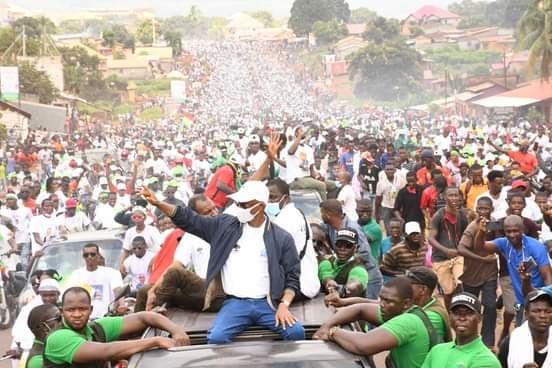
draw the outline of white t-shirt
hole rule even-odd
[[[222,280],[223,288],[226,294],[235,296],[241,298],[265,298],[269,293],[270,287],[270,283],[268,267],[268,259],[263,236],[264,232],[265,222],[260,227],[256,228],[246,224],[243,227],[243,233],[236,246],[231,252],[222,269]]]
[[[38,306],[43,304],[41,297],[37,295],[27,304],[22,307],[16,319],[12,328],[12,337],[13,339],[12,346],[16,347],[19,342],[21,347],[21,348],[25,350],[30,350],[34,342],[35,337],[28,325],[27,321],[31,310]]]
[[[312,241],[312,232],[309,225],[305,226],[305,220],[303,216],[293,203],[288,203],[272,221],[277,225],[290,233],[293,238],[298,254],[300,254],[305,245],[306,231],[310,232],[310,238],[307,242],[305,254],[300,264],[301,271],[300,278],[300,290],[306,297],[311,298],[315,297],[319,293],[320,287],[320,282],[318,276],[318,263]]]
[[[91,293],[93,310],[91,318],[98,318],[102,317],[107,313],[109,305],[113,300],[114,296],[114,290],[123,285],[121,274],[117,270],[107,267],[99,266],[96,270],[91,272],[84,268],[76,270],[71,276],[68,285],[73,286],[81,286],[90,287]]]
[[[143,257],[139,258],[134,254],[124,260],[123,264],[125,271],[132,277],[131,284],[132,290],[137,290],[143,287],[149,277],[148,267],[155,254],[147,250]]]
[[[259,150],[256,154],[253,155],[253,154],[248,157],[248,160],[251,165],[252,168],[256,171],[258,170],[267,157],[265,153]]]
[[[114,229],[122,227],[122,225],[116,222],[114,218],[119,208],[117,206],[113,207],[108,204],[99,203],[96,208],[94,217],[94,221],[101,224],[101,228],[108,229]]]
[[[210,244],[206,242],[202,239],[192,234],[186,232],[183,236],[178,245],[174,255],[174,259],[180,262],[185,267],[191,269],[200,277],[204,279],[206,278],[208,265],[210,254]]]
[[[16,243],[20,244],[23,243],[28,243],[30,240],[30,223],[33,217],[31,209],[24,207],[19,207],[15,210],[7,208],[2,210],[1,214],[11,220],[16,229],[15,236]]]
[[[286,163],[285,178],[283,178],[287,183],[291,183],[297,178],[301,178],[309,175],[309,170],[310,164],[314,164],[314,154],[312,148],[305,144],[299,145],[296,151],[293,155],[289,155],[288,152],[289,148],[294,144],[291,141],[284,149],[282,152],[283,154],[283,158]]]
[[[85,229],[89,227],[90,223],[91,223],[88,217],[82,212],[76,212],[73,217],[66,217],[64,214],[57,217],[58,225],[60,232],[65,230],[69,233],[81,232],[85,231]]]
[[[403,176],[397,173],[394,174],[393,182],[388,181],[387,175],[380,176],[379,180],[376,187],[376,196],[382,196],[382,201],[381,203],[382,207],[390,208],[394,208],[395,201],[398,191],[403,188],[406,184],[405,180],[403,180]]]
[[[130,228],[126,231],[125,236],[123,243],[123,249],[130,251],[132,247],[132,242],[135,237],[140,236],[144,237],[149,250],[155,254],[159,251],[162,244],[163,240],[160,233],[157,228],[150,225],[145,225],[144,229],[140,233],[135,226]]]
[[[33,255],[42,248],[42,245],[38,244],[35,240],[33,233],[38,233],[40,238],[43,242],[48,240],[53,237],[57,236],[57,221],[56,217],[45,217],[44,215],[40,215],[32,218],[30,225],[30,229],[32,245],[32,255]]]
[[[338,201],[342,202],[343,206],[343,211],[351,220],[356,221],[358,220],[358,216],[356,212],[356,196],[354,191],[352,185],[349,184],[342,187],[337,197]]]

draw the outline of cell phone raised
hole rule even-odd
[[[490,221],[492,222],[488,222],[486,226],[487,231],[499,231],[503,230],[503,223],[499,221]]]
[[[522,262],[525,272],[533,272],[533,270],[537,267],[537,263],[536,262],[532,256],[529,257],[529,258],[523,261]]]

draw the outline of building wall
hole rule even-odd
[[[107,70],[105,74],[106,77],[113,75],[126,79],[131,80],[139,80],[148,79],[151,77],[151,73],[149,72],[149,68],[143,67],[138,67],[136,68],[112,68]]]
[[[7,109],[5,110],[0,110],[2,116],[0,120],[6,127],[8,131],[14,130],[17,135],[23,138],[27,136],[29,125],[29,119],[25,116],[17,112],[12,110]]]

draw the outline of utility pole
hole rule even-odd
[[[154,46],[156,42],[156,38],[155,23],[155,14],[152,19],[152,37],[153,43],[152,41],[152,46]]]
[[[26,51],[26,40],[25,25],[23,25],[22,34],[22,56],[25,57],[27,56]]]
[[[508,73],[507,69],[508,67],[506,63],[506,50],[504,47],[503,56],[503,70],[504,86],[506,90],[507,88],[507,73]]]

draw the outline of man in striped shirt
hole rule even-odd
[[[424,265],[427,250],[427,246],[423,241],[421,234],[421,228],[418,222],[411,221],[405,224],[405,240],[394,246],[388,253],[384,255],[381,267],[381,271],[383,275],[394,277],[404,275],[410,268]]]

